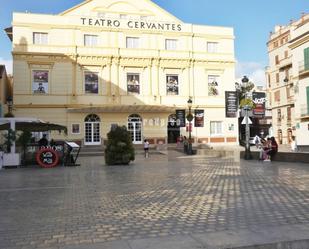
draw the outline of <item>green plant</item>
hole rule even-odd
[[[16,139],[16,132],[11,129],[8,129],[6,134],[3,135],[5,139],[4,146],[5,144],[6,152],[9,153],[11,152],[11,147],[15,141]]]
[[[4,117],[8,118],[15,117],[13,114],[14,113],[9,112],[7,113],[6,114],[5,112]]]
[[[135,153],[130,134],[125,126],[119,127],[121,126],[117,126],[112,128],[110,132],[107,135],[108,138],[106,147],[105,152],[105,161],[107,165],[119,165],[123,164],[126,165],[135,160]]]
[[[22,147],[23,151],[23,164],[27,163],[26,162],[26,158],[27,146],[29,143],[31,139],[32,135],[30,131],[26,130],[22,132],[22,134],[18,137],[17,141],[18,145],[20,145]]]

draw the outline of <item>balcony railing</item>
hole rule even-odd
[[[301,116],[302,118],[307,117],[309,117],[309,110],[308,105],[301,105]]]
[[[301,74],[308,73],[309,71],[309,64],[307,61],[305,64],[305,61],[301,61],[300,63],[299,61],[299,74]]]

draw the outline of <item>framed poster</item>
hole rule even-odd
[[[45,70],[33,70],[32,73],[32,92],[36,94],[46,94],[48,93],[49,77],[49,71]]]
[[[186,125],[186,118],[185,111],[184,109],[182,110],[176,110],[176,117],[177,121],[175,122],[177,122],[179,127],[185,127]]]
[[[204,110],[203,110],[198,109],[194,110],[194,119],[195,127],[204,127]]]
[[[226,117],[229,118],[233,118],[237,117],[238,105],[238,99],[236,91],[226,91],[225,94],[225,103]]]
[[[72,134],[80,134],[80,124],[72,124]]]
[[[92,72],[85,72],[84,76],[85,86],[85,93],[88,94],[98,94],[98,86],[99,82],[98,73]]]
[[[178,95],[179,93],[179,83],[178,85],[179,80],[178,75],[167,75],[166,78],[166,83],[167,95]]]
[[[127,73],[127,92],[131,94],[140,94],[140,75],[136,73]]]

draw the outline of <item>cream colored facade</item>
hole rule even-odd
[[[0,65],[0,118],[2,117],[6,114],[8,110],[7,105],[7,100],[8,96],[11,96],[11,80],[9,76],[7,75],[5,66],[4,65]]]
[[[294,102],[294,81],[292,69],[292,55],[289,46],[289,42],[291,39],[291,35],[292,25],[287,26],[276,26],[275,31],[270,34],[270,38],[267,44],[268,45],[269,65],[266,72],[267,78],[267,88],[269,103],[267,103],[271,106],[272,112],[272,118],[273,134],[276,138],[279,144],[290,144],[295,133],[295,129],[296,125],[295,121]]]
[[[19,13],[13,13],[14,103],[14,114],[18,117],[35,117],[48,121],[68,126],[68,140],[80,141],[87,145],[102,144],[112,124],[125,125],[131,130],[133,142],[140,143],[145,137],[152,143],[166,143],[170,140],[171,122],[168,129],[168,123],[176,109],[187,109],[187,102],[190,96],[193,102],[193,109],[204,110],[204,127],[193,127],[192,132],[195,142],[206,143],[237,144],[238,138],[237,118],[225,118],[225,91],[233,91],[235,79],[234,36],[232,28],[195,25],[182,22],[149,0],[128,0],[124,1],[106,0],[89,0],[58,15]],[[179,128],[180,134],[188,136],[187,128]],[[55,138],[61,138],[56,134],[51,135]]]
[[[289,47],[290,47],[292,55],[293,74],[295,83],[295,107],[296,129],[296,141],[299,149],[304,150],[309,150],[309,32],[309,14],[302,16],[302,17],[291,33],[291,39]],[[307,49],[307,55],[304,54]]]

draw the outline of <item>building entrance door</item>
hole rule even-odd
[[[97,115],[93,114],[89,114],[85,119],[85,145],[99,145],[101,144],[100,131],[100,119]]]
[[[134,115],[130,115],[128,119],[128,131],[129,131],[131,135],[133,145],[134,144],[142,144],[142,120],[140,116],[136,114],[132,114]]]
[[[175,114],[173,114],[168,117],[168,125],[167,129],[168,135],[168,143],[176,143],[177,141],[177,139],[180,135],[180,128],[178,124],[177,123],[177,119]]]

